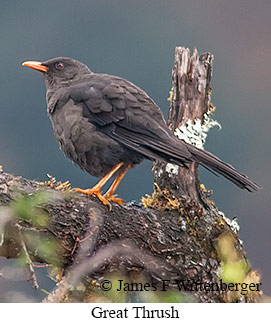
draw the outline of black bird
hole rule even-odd
[[[151,98],[141,89],[132,83],[120,77],[104,74],[93,73],[86,65],[74,59],[63,57],[58,57],[44,62],[28,61],[22,64],[43,73],[47,90],[46,96],[48,113],[50,117],[55,135],[59,144],[65,155],[87,172],[96,177],[104,177],[93,188],[85,190],[77,189],[77,191],[91,195],[95,195],[106,205],[108,201],[123,202],[113,194],[123,177],[130,167],[135,167],[145,159],[158,160],[171,163],[185,167],[193,161],[225,177],[241,188],[250,191],[259,189],[258,185],[236,170],[230,165],[222,161],[210,153],[199,149],[187,143],[176,138],[170,131],[159,108]],[[103,196],[100,189],[115,174],[116,178],[107,192]]]

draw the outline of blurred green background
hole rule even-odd
[[[144,89],[156,102],[167,117],[168,105],[168,92],[171,86],[171,71],[175,46],[196,47],[200,53],[210,51],[215,57],[212,84],[213,91],[212,100],[217,109],[214,116],[222,125],[222,131],[215,129],[209,133],[206,149],[232,164],[263,186],[264,190],[253,194],[240,190],[226,180],[214,176],[206,171],[201,171],[201,178],[206,187],[214,190],[213,198],[217,205],[229,218],[237,217],[241,228],[240,235],[254,270],[258,268],[262,275],[263,291],[271,295],[270,257],[271,235],[270,198],[271,136],[270,125],[271,115],[270,102],[271,12],[271,2],[267,0],[203,0],[135,0],[89,0],[19,1],[1,0],[0,7],[1,70],[0,79],[0,161],[5,171],[40,180],[47,180],[46,173],[52,174],[59,180],[70,180],[73,186],[90,187],[98,180],[83,172],[64,157],[55,140],[46,111],[45,86],[40,73],[21,67],[21,62],[28,60],[45,60],[58,56],[69,56],[85,62],[95,72],[114,74],[128,79]],[[136,169],[130,171],[118,189],[119,195],[126,200],[139,200],[142,195],[152,192],[151,162],[145,162]],[[7,288],[4,279],[0,279],[0,295]],[[0,267],[6,265],[1,258]]]

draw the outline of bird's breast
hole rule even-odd
[[[92,150],[92,133],[96,131],[96,127],[85,118],[83,116],[83,107],[79,104],[75,104],[74,101],[70,99],[66,104],[57,106],[54,111],[50,116],[55,136],[59,144],[60,148],[65,154],[65,155],[71,159],[80,166],[81,160],[80,162],[81,155],[87,152]]]

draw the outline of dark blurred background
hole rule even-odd
[[[63,181],[69,179],[74,187],[91,187],[98,180],[83,172],[64,157],[55,140],[46,111],[45,88],[41,74],[22,67],[21,62],[28,60],[45,60],[58,56],[69,56],[85,62],[93,71],[117,75],[128,79],[144,89],[156,102],[167,117],[168,105],[168,92],[171,86],[171,71],[175,46],[196,47],[200,53],[210,51],[215,57],[212,84],[213,91],[212,100],[217,109],[214,117],[222,124],[222,130],[213,129],[209,134],[206,149],[232,164],[263,186],[263,190],[253,194],[240,190],[226,180],[214,176],[206,171],[201,171],[201,178],[206,187],[214,190],[213,198],[219,208],[230,218],[237,217],[241,227],[240,234],[253,268],[259,270],[262,276],[263,290],[271,295],[270,257],[271,227],[270,207],[271,167],[270,97],[271,17],[271,2],[262,0],[188,0],[113,0],[72,0],[37,1],[33,0],[17,1],[1,0],[0,9],[1,68],[0,81],[0,161],[5,171],[33,179],[46,180],[48,173]],[[118,189],[119,195],[128,201],[134,199],[139,201],[141,196],[152,191],[151,162],[145,162],[136,169],[130,171]],[[8,285],[4,274],[10,264],[1,258],[0,269],[5,269],[0,278],[0,299],[16,300],[16,284]],[[18,294],[17,300],[38,300],[41,294],[31,292],[31,288],[26,286],[29,297]],[[10,296],[3,297],[10,287]],[[42,288],[49,289],[44,281]]]

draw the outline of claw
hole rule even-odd
[[[87,189],[76,188],[75,191],[78,192],[92,196],[93,195],[97,196],[104,205],[108,205],[110,210],[112,209],[111,202],[110,204],[111,201],[119,204],[120,206],[123,202],[124,201],[116,196],[118,195],[113,195],[114,192],[122,179],[131,166],[129,165],[119,174],[107,192],[103,195],[102,196],[101,189],[110,178],[123,166],[123,162],[122,162],[118,164],[97,183],[93,188]]]
[[[115,202],[116,203],[120,205],[123,204],[124,201],[120,198],[117,198],[117,194],[115,195],[109,196],[106,194],[103,196],[109,201]]]
[[[112,207],[111,207],[109,202],[114,202],[119,204],[120,205],[124,202],[121,198],[117,198],[117,195],[108,196],[110,195],[108,194],[102,195],[102,194],[99,190],[91,189],[87,189],[75,188],[75,191],[78,192],[92,196],[94,195],[99,198],[100,201],[105,205],[109,205],[111,210]]]
[[[105,194],[104,196],[107,200],[111,202],[111,201],[119,204],[120,205],[124,202],[123,199],[119,198],[117,194],[109,196],[110,195]]]
[[[108,199],[102,195],[102,194],[99,190],[91,189],[86,189],[76,188],[75,191],[78,192],[92,196],[94,195],[98,197],[101,202],[105,205],[109,204],[108,203]]]

